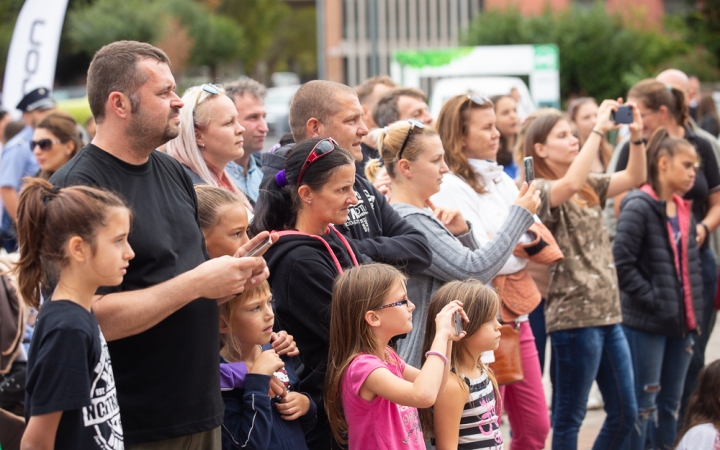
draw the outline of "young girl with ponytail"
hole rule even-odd
[[[623,200],[613,250],[621,293],[623,328],[629,344],[634,374],[635,393],[639,411],[637,425],[626,441],[624,450],[642,450],[649,435],[656,448],[670,448],[675,440],[677,427],[677,416],[686,375],[692,355],[691,349],[702,319],[702,277],[699,253],[691,202],[681,197],[695,184],[697,161],[697,154],[694,147],[684,139],[670,138],[666,129],[660,126],[649,141],[648,158],[648,182],[639,189],[631,191]]]
[[[22,440],[22,448],[65,448],[102,449],[123,447],[123,434],[113,374],[107,345],[91,308],[93,297],[98,287],[119,285],[134,254],[127,240],[130,227],[131,213],[122,200],[109,192],[83,186],[55,189],[45,180],[31,179],[20,194],[17,226],[21,257],[16,269],[22,297],[29,305],[40,309],[29,353],[26,392],[26,407],[27,427]],[[49,281],[57,285],[50,299],[40,306],[40,291]]]

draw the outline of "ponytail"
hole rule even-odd
[[[75,186],[61,189],[55,188],[47,181],[39,178],[28,178],[20,194],[17,221],[17,231],[20,254],[20,259],[14,270],[17,275],[21,295],[27,304],[35,308],[39,307],[41,285],[47,287],[55,282],[60,270],[67,262],[64,246],[73,236],[79,236],[95,250],[97,230],[106,224],[108,209],[114,207],[127,208],[124,202],[114,194],[99,189],[83,186]]]
[[[655,193],[659,195],[660,189],[658,161],[661,156],[668,156],[673,157],[681,146],[693,147],[686,139],[671,138],[666,128],[659,126],[652,135],[648,143],[647,150],[647,182],[652,188]]]
[[[673,97],[674,101],[674,106],[671,110],[672,115],[676,120],[678,124],[683,126],[687,125],[689,118],[688,110],[689,110],[687,99],[685,93],[673,87],[668,87],[668,89],[671,93]]]

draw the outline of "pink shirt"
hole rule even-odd
[[[416,407],[400,406],[377,395],[372,401],[363,400],[359,394],[362,385],[373,370],[383,368],[390,370],[393,374],[402,379],[405,363],[392,349],[386,348],[391,363],[386,363],[376,356],[362,353],[352,361],[344,374],[342,386],[342,399],[344,412],[348,425],[349,449],[380,449],[384,450],[407,449],[426,450]]]

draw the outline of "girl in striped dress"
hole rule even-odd
[[[434,449],[482,449],[503,450],[503,441],[499,424],[500,408],[496,399],[497,385],[492,373],[480,359],[483,352],[497,349],[500,336],[500,324],[497,320],[499,301],[496,292],[476,280],[450,282],[436,291],[429,306],[426,337],[434,335],[434,316],[453,300],[460,300],[470,321],[463,324],[467,336],[452,347],[451,375],[444,392],[439,395],[433,408],[419,410],[423,434],[431,437],[431,443]],[[430,345],[432,340],[425,338],[424,348]]]

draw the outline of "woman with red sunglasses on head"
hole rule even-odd
[[[40,171],[37,176],[47,180],[76,154],[84,145],[75,119],[67,113],[60,111],[56,111],[47,116],[39,123],[34,132],[31,147],[40,167]]]
[[[276,326],[295,336],[304,368],[300,375],[299,391],[307,392],[318,406],[318,423],[306,436],[308,449],[328,449],[332,443],[332,435],[323,404],[323,386],[328,354],[332,289],[336,276],[348,268],[357,265],[357,249],[335,229],[334,225],[343,225],[348,219],[349,207],[358,203],[353,187],[355,180],[355,161],[349,152],[339,147],[333,139],[315,139],[300,142],[287,156],[284,168],[273,178],[267,178],[261,187],[251,231],[255,234],[261,231],[270,230],[279,232],[280,238],[264,255],[271,275],[269,279],[275,302]]]

